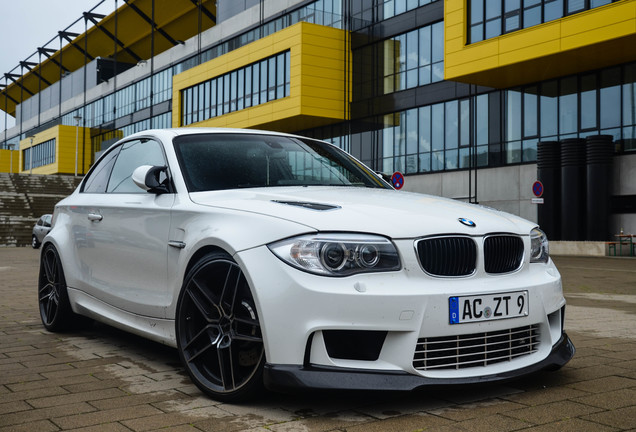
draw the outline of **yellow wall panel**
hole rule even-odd
[[[0,149],[0,172],[5,173],[18,173],[20,170],[20,152],[16,150]]]
[[[29,137],[20,142],[20,172],[24,173],[43,174],[75,174],[76,132],[78,132],[77,137],[77,157],[78,175],[82,175],[87,172],[90,166],[92,153],[91,148],[90,129],[78,128],[74,126],[58,125],[34,135],[33,146],[50,140],[55,138],[55,161],[50,164],[38,167],[35,167],[31,170],[24,170],[24,150],[31,147],[31,141]]]
[[[604,27],[609,23],[617,23],[623,21],[628,21],[633,20],[636,16],[636,8],[632,2],[631,6],[628,2],[612,4],[613,7],[601,7],[592,9],[570,17],[562,19],[562,30],[563,36],[573,35],[587,31],[591,29]]]
[[[461,10],[457,10],[458,0],[445,0],[445,79],[499,88],[525,84],[636,60],[636,0],[623,0],[553,21],[517,31],[473,44],[466,44],[465,35],[467,26],[466,7],[467,2],[461,0]],[[456,30],[459,24],[461,31]]]
[[[181,121],[181,91],[187,88],[287,50],[290,50],[290,95],[284,98],[213,118],[193,124],[192,126],[231,127],[268,127],[291,132],[303,129],[305,124],[326,124],[341,121],[347,117],[345,106],[345,33],[341,30],[308,23],[299,23],[191,69],[173,77],[173,126],[179,126]]]
[[[495,39],[499,46],[499,53],[501,54],[514,51],[520,49],[533,45],[554,41],[558,42],[561,38],[560,31],[560,23],[556,22],[544,23],[535,27],[532,32],[523,32],[518,35],[514,33],[507,34]],[[484,42],[491,42],[488,40]]]
[[[634,23],[629,21],[623,21],[615,24],[593,29],[584,33],[579,33],[569,36],[563,38],[561,42],[563,50],[575,49],[586,44],[601,43],[609,39],[616,39],[622,36],[626,36],[633,35],[636,31],[634,27]],[[636,51],[636,46],[632,46],[632,49]]]

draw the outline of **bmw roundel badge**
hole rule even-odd
[[[472,228],[476,227],[476,223],[471,220],[464,218],[459,218],[458,221],[464,225]]]

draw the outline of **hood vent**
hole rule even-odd
[[[305,208],[313,210],[324,211],[336,209],[340,208],[340,206],[327,204],[309,202],[293,201],[288,201],[272,200],[272,202]]]

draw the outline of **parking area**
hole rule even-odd
[[[0,431],[145,431],[149,430],[282,432],[297,431],[516,431],[599,431],[636,430],[636,258],[554,257],[563,277],[567,301],[566,328],[577,349],[576,357],[559,372],[544,372],[503,384],[430,389],[411,393],[348,393],[336,392],[287,395],[266,393],[260,400],[240,405],[220,403],[203,396],[182,370],[177,351],[103,325],[91,324],[81,331],[62,334],[47,333],[42,327],[37,308],[36,287],[39,252],[29,248],[0,248]]]

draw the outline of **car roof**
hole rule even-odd
[[[227,128],[197,127],[189,127],[185,128],[177,128],[155,129],[151,129],[135,133],[124,138],[127,140],[151,136],[156,136],[168,139],[172,137],[188,135],[201,134],[229,133],[236,134],[251,134],[294,137],[299,138],[305,138],[296,135],[280,132],[251,129]]]

